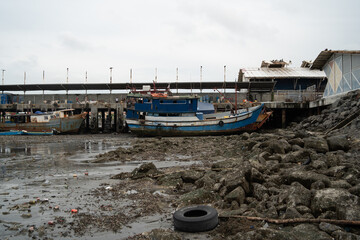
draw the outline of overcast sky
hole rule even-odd
[[[66,69],[69,68],[69,83],[85,83],[85,72],[88,71],[88,83],[109,82],[109,67],[113,67],[113,82],[129,82],[129,71],[133,68],[133,82],[149,82],[153,80],[157,69],[159,82],[174,82],[176,78],[176,68],[179,68],[179,81],[200,81],[200,66],[203,66],[203,81],[222,81],[224,77],[224,65],[227,66],[227,81],[235,81],[240,68],[259,67],[262,60],[282,59],[292,61],[292,66],[300,66],[302,60],[314,60],[322,49],[344,50],[360,50],[360,0],[303,0],[299,1],[279,0],[223,0],[130,0],[126,1],[114,0],[0,0],[0,69],[5,69],[5,84],[24,84],[24,70],[27,76],[26,82],[30,84],[42,83],[42,73],[45,69],[45,83],[66,83]]]

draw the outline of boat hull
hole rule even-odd
[[[80,115],[76,115],[65,118],[55,118],[48,121],[50,122],[40,122],[18,123],[0,123],[0,130],[3,131],[12,131],[10,130],[22,131],[24,130],[30,132],[51,132],[55,130],[60,133],[76,133],[78,132],[83,121],[83,117],[80,113]]]
[[[234,116],[230,116],[217,119],[210,119],[194,121],[155,121],[141,120],[135,119],[137,120],[128,119],[127,123],[132,133],[141,136],[187,136],[210,135],[219,135],[232,134],[257,128],[257,125],[254,125],[263,109],[263,105],[260,105],[250,112],[248,112]]]

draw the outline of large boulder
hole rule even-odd
[[[233,171],[228,173],[223,176],[225,183],[225,185],[228,191],[231,191],[240,186],[244,189],[245,193],[249,193],[250,191],[250,187],[249,182],[251,179],[251,169],[250,167],[248,168],[240,169],[236,171]]]
[[[285,153],[290,151],[291,150],[291,146],[285,139],[282,139],[278,140],[271,140],[269,143],[268,147],[269,149],[272,153],[285,154]]]
[[[241,188],[240,186],[236,188],[227,195],[225,196],[224,200],[230,203],[233,201],[235,201],[239,203],[239,204],[243,204],[246,196],[245,197],[245,192],[242,187]]]
[[[311,191],[304,187],[304,186],[297,182],[293,182],[289,188],[282,191],[279,196],[279,202],[287,204],[288,207],[295,207],[301,205],[309,207],[310,206],[311,198]]]
[[[202,177],[203,177],[204,173],[199,171],[191,170],[186,170],[188,171],[184,171],[181,176],[184,182],[187,183],[194,183],[194,182]]]
[[[359,221],[360,219],[360,206],[352,206],[350,207],[342,206],[337,208],[337,215],[339,219],[350,220],[355,221]]]
[[[323,231],[329,234],[331,234],[336,231],[341,230],[342,230],[342,228],[336,225],[335,225],[328,223],[322,222],[319,224],[319,228]]]
[[[296,237],[295,239],[317,240],[333,240],[333,238],[331,236],[324,232],[319,230],[319,228],[311,224],[300,224],[293,228],[292,231]]]
[[[288,141],[290,143],[288,144],[295,145],[296,145],[302,148],[304,147],[304,141],[300,138],[295,138],[293,139],[292,139]]]
[[[153,177],[158,174],[160,173],[157,169],[155,165],[151,162],[150,163],[146,163],[142,164],[139,168],[136,168],[132,171],[131,176],[132,179],[137,179],[147,177]]]
[[[307,148],[314,149],[316,152],[321,153],[325,153],[329,151],[329,147],[326,140],[324,138],[318,137],[310,137],[308,138],[304,138],[304,147]]]
[[[292,152],[288,154],[283,158],[282,162],[287,163],[293,163],[304,162],[308,159],[310,155],[309,151],[302,149],[299,150],[294,152]]]
[[[346,151],[350,149],[350,143],[347,138],[346,135],[337,135],[335,136],[331,136],[327,138],[327,142],[329,147],[329,150],[332,151],[342,150]]]
[[[322,181],[325,185],[325,186],[329,186],[330,185],[330,181],[328,177],[322,174],[319,174],[314,172],[301,170],[293,169],[287,169],[289,170],[283,171],[282,176],[283,181],[287,184],[291,184],[293,182],[298,182],[300,183],[307,188],[310,189],[312,184],[318,181]]]
[[[264,199],[263,198],[265,194],[268,194],[268,191],[266,187],[258,183],[254,183],[252,184],[253,188],[253,195],[256,199],[260,201]]]
[[[356,196],[343,189],[327,188],[325,189],[317,190],[315,193],[313,198],[311,202],[311,207],[312,211],[315,215],[319,215],[324,212],[329,211],[336,211],[338,208],[343,207],[351,207],[351,208],[359,203],[359,198]]]

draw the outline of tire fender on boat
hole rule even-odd
[[[221,127],[225,124],[224,123],[223,121],[219,121],[218,125]]]

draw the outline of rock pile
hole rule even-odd
[[[349,135],[354,136],[359,133],[360,125],[360,118],[358,117],[360,113],[360,90],[359,90],[348,93],[339,99],[328,108],[322,111],[320,115],[315,115],[310,117],[306,119],[301,123],[295,127],[295,130],[304,130],[304,129],[312,131],[323,131],[325,132],[333,128],[345,120],[344,125],[347,124],[345,119],[354,119],[341,129],[341,133],[351,134]],[[334,131],[339,133],[340,131]]]
[[[209,170],[192,169],[167,175],[157,179],[158,184],[172,185],[178,189],[179,198],[176,204],[179,207],[186,205],[201,204],[210,204],[217,208],[223,217],[237,215],[277,219],[291,219],[295,218],[314,219],[332,219],[360,221],[360,166],[358,162],[360,144],[359,140],[360,118],[356,118],[347,125],[326,135],[324,133],[354,113],[360,110],[360,91],[348,94],[318,115],[307,118],[301,123],[284,130],[277,130],[264,133],[245,133],[236,136],[218,137],[217,142],[223,142],[221,146],[228,155],[227,159],[213,162]],[[223,218],[218,229],[212,231],[214,238],[243,239],[360,239],[360,227],[338,225],[322,222],[320,224],[276,225],[264,223],[260,227],[249,229],[230,235],[224,234],[221,228],[230,222],[227,218]],[[213,149],[208,156],[212,161],[220,149]],[[171,151],[171,144],[167,144],[167,151]],[[168,138],[166,142],[177,141]],[[243,224],[239,220],[236,224]]]

